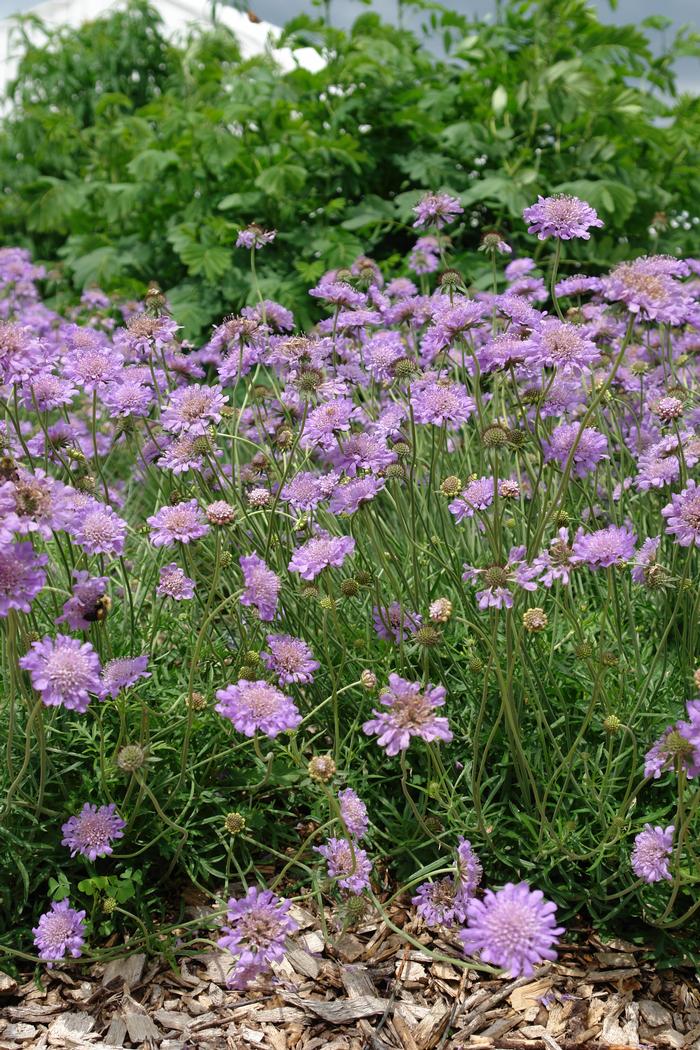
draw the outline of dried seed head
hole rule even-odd
[[[610,650],[602,651],[601,658],[601,662],[604,667],[612,668],[618,666],[619,662],[619,658],[617,654]]]
[[[248,650],[245,654],[245,658],[247,663],[251,666],[256,667],[260,662],[260,655],[258,651],[252,650]]]
[[[384,472],[386,479],[405,480],[406,476],[406,471],[401,463],[392,463],[387,466]]]
[[[294,439],[293,431],[287,428],[283,428],[278,431],[275,441],[277,446],[278,447],[283,450],[287,450],[293,445]]]
[[[523,615],[522,621],[524,629],[531,633],[535,633],[540,632],[546,629],[548,625],[548,619],[547,615],[543,609],[538,607],[533,607],[525,611]]]
[[[527,435],[525,432],[511,428],[507,430],[508,443],[513,449],[518,450],[523,448],[527,442]]]
[[[244,816],[237,812],[229,812],[224,819],[224,825],[225,829],[230,835],[234,836],[241,833],[246,828],[246,820]]]
[[[200,692],[194,691],[190,694],[185,694],[185,702],[188,707],[195,711],[200,711],[206,708],[207,704],[206,697]]]
[[[239,679],[254,679],[256,675],[256,668],[247,664],[245,664],[239,667]]]
[[[308,764],[307,770],[310,778],[322,783],[327,783],[333,779],[337,770],[336,763],[330,755],[319,755],[313,757]]]
[[[414,636],[417,644],[424,648],[433,648],[438,646],[442,640],[442,634],[436,627],[431,624],[424,624],[416,631]]]
[[[117,756],[117,765],[123,772],[132,773],[142,768],[146,761],[146,752],[139,744],[126,744],[119,752]]]
[[[411,452],[411,447],[409,443],[405,441],[398,441],[393,446],[393,452],[395,452],[399,458],[404,458],[409,456]]]
[[[361,587],[370,587],[373,582],[373,577],[371,573],[365,570],[358,570],[355,575],[355,578]]]
[[[318,597],[319,593],[318,587],[313,584],[304,584],[301,588],[301,594],[302,598],[307,599],[313,599]]]
[[[585,641],[580,643],[575,647],[574,652],[577,659],[582,660],[589,659],[593,656],[594,650],[593,646],[589,642]]]
[[[409,380],[415,377],[419,371],[418,365],[412,360],[408,358],[398,358],[392,365],[390,370],[395,378],[399,380]]]
[[[630,370],[632,374],[636,376],[641,377],[647,374],[649,370],[649,364],[643,361],[635,361],[631,366]]]
[[[450,475],[440,483],[440,491],[443,496],[450,498],[456,497],[461,491],[462,487],[462,483],[459,477]]]
[[[567,527],[570,523],[571,519],[569,513],[564,510],[559,510],[555,517],[555,523],[558,528],[563,528]]]
[[[430,604],[429,609],[429,618],[436,623],[447,623],[451,617],[453,609],[452,602],[448,599],[444,597],[437,599]]]
[[[220,565],[222,568],[226,568],[230,567],[233,563],[234,558],[231,552],[227,551],[223,551],[220,555]]]
[[[506,570],[503,566],[493,565],[487,568],[484,572],[484,580],[489,588],[501,588],[505,587],[508,581],[508,575]]]
[[[462,275],[455,269],[446,269],[440,276],[438,282],[441,288],[452,289],[456,289],[462,285],[463,283]]]
[[[356,597],[360,591],[359,583],[354,579],[350,578],[342,581],[340,588],[342,595],[349,598]]]

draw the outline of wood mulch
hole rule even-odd
[[[183,961],[179,974],[136,954],[86,972],[72,966],[43,973],[39,986],[32,977],[23,984],[0,972],[0,1050],[57,1047],[103,1050],[114,1047],[141,1047],[156,1050],[467,1050],[624,1050],[628,1048],[667,1047],[676,1050],[700,1050],[700,979],[691,971],[654,971],[643,948],[618,940],[604,944],[593,935],[582,945],[566,946],[556,964],[540,967],[535,978],[495,979],[434,959],[396,935],[383,920],[369,921],[350,931],[331,933],[324,943],[317,917],[300,907],[292,911],[301,927],[283,961],[275,969],[276,983],[261,982],[247,993],[229,991],[224,983],[230,955],[213,951]],[[426,930],[412,913],[396,910],[391,919],[434,953],[460,958],[459,944],[448,932]]]

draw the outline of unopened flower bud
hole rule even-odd
[[[447,623],[451,617],[453,609],[452,602],[448,599],[443,597],[437,599],[430,604],[429,609],[429,618],[436,623]]]
[[[364,689],[368,691],[372,691],[377,688],[378,680],[376,675],[373,671],[366,669],[361,672],[360,681]]]
[[[555,523],[558,528],[563,528],[567,527],[570,523],[571,519],[569,513],[564,510],[559,510],[555,517]]]
[[[319,605],[323,610],[328,611],[332,611],[335,607],[335,602],[333,598],[327,595],[324,595],[319,598]]]
[[[468,661],[468,667],[469,671],[473,674],[479,674],[483,671],[484,667],[483,661],[476,655],[472,655]]]
[[[519,485],[516,481],[509,479],[503,479],[499,484],[499,493],[502,498],[507,499],[517,499],[520,495],[520,489]]]
[[[406,471],[401,463],[393,463],[386,466],[384,473],[387,479],[401,480],[405,480],[406,476]]]
[[[246,662],[250,665],[256,667],[260,662],[260,655],[258,651],[254,650],[248,650],[245,655]]]
[[[361,587],[371,587],[373,580],[372,574],[365,570],[358,570],[355,574],[355,578]]]
[[[431,624],[422,624],[415,633],[415,640],[418,645],[425,648],[433,648],[438,646],[442,640],[441,632],[437,628]]]
[[[496,424],[488,427],[482,432],[481,439],[485,448],[494,449],[505,447],[508,443],[508,432],[505,427]]]
[[[290,449],[294,442],[294,434],[289,428],[283,428],[277,432],[275,440],[276,446],[282,450]]]
[[[609,668],[616,667],[619,663],[619,658],[617,654],[610,650],[606,650],[601,655],[601,662],[603,666]]]
[[[456,497],[461,492],[462,486],[460,478],[456,476],[449,476],[440,483],[440,491],[443,496],[450,498]]]
[[[235,520],[236,514],[235,508],[224,500],[217,500],[208,505],[206,509],[206,514],[208,519],[211,524],[221,526],[229,525]]]
[[[246,828],[246,820],[244,816],[237,812],[229,812],[224,819],[224,825],[225,829],[230,835],[234,836],[241,833]]]
[[[102,909],[103,913],[107,915],[111,915],[116,909],[118,905],[116,899],[112,897],[106,897],[102,902]]]
[[[439,277],[438,282],[441,288],[444,288],[448,290],[458,288],[464,283],[461,274],[455,269],[446,269]]]
[[[594,650],[593,646],[589,642],[585,641],[578,644],[575,648],[574,653],[577,659],[582,660],[589,659],[593,656]]]
[[[605,732],[611,735],[617,734],[620,730],[622,726],[622,723],[618,716],[611,714],[606,717],[602,723]]]
[[[695,686],[700,690],[700,667],[694,673],[693,678]]]
[[[247,497],[249,505],[254,508],[263,508],[269,505],[271,498],[270,492],[266,489],[259,487],[253,489],[248,492]]]
[[[233,563],[233,556],[231,552],[227,551],[220,552],[220,567],[224,569],[230,567]]]
[[[545,630],[548,625],[548,619],[547,615],[543,609],[538,607],[533,607],[525,611],[523,615],[522,621],[524,629],[531,633],[536,633]]]
[[[309,775],[311,779],[324,783],[328,783],[335,775],[337,767],[335,762],[330,755],[320,755],[314,757],[309,761],[307,769]]]
[[[186,694],[185,699],[185,703],[193,710],[200,711],[206,708],[207,704],[206,697],[200,692],[194,691],[190,694]]]
[[[132,773],[140,769],[144,766],[146,759],[146,752],[139,744],[128,744],[121,748],[117,756],[117,765],[123,772]]]

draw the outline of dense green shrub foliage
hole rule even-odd
[[[27,245],[36,257],[56,261],[74,289],[97,283],[109,290],[140,294],[152,278],[161,284],[192,335],[251,298],[250,275],[231,250],[237,228],[252,220],[282,229],[263,291],[309,314],[305,288],[329,267],[347,265],[368,246],[378,259],[398,266],[409,245],[410,208],[423,190],[443,187],[459,195],[468,212],[456,236],[456,257],[472,282],[487,283],[483,257],[475,254],[481,228],[496,224],[509,236],[512,221],[537,194],[563,189],[589,199],[606,221],[606,235],[578,252],[590,270],[642,249],[689,249],[683,211],[693,214],[700,187],[700,100],[675,97],[672,57],[698,48],[694,37],[682,33],[670,50],[655,58],[642,29],[603,25],[581,0],[508,3],[499,24],[475,22],[442,10],[431,12],[433,31],[443,35],[447,58],[437,57],[413,36],[366,12],[347,33],[304,16],[286,26],[286,43],[315,45],[327,61],[323,71],[282,73],[267,56],[243,62],[235,39],[222,27],[194,34],[180,49],[165,42],[157,15],[142,2],[77,30],[45,30],[40,43],[27,41],[25,55],[12,90],[13,104],[0,141],[0,163],[4,188],[0,216],[2,241]]]

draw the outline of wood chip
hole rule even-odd
[[[305,999],[292,992],[284,991],[282,994],[285,1000],[333,1024],[341,1024],[384,1013],[387,1001],[374,996],[358,996],[352,999],[328,1002],[312,999]]]
[[[136,986],[142,978],[146,961],[146,954],[133,954],[125,958],[111,961],[106,965],[102,979],[103,988],[114,984],[125,985],[128,989]]]

